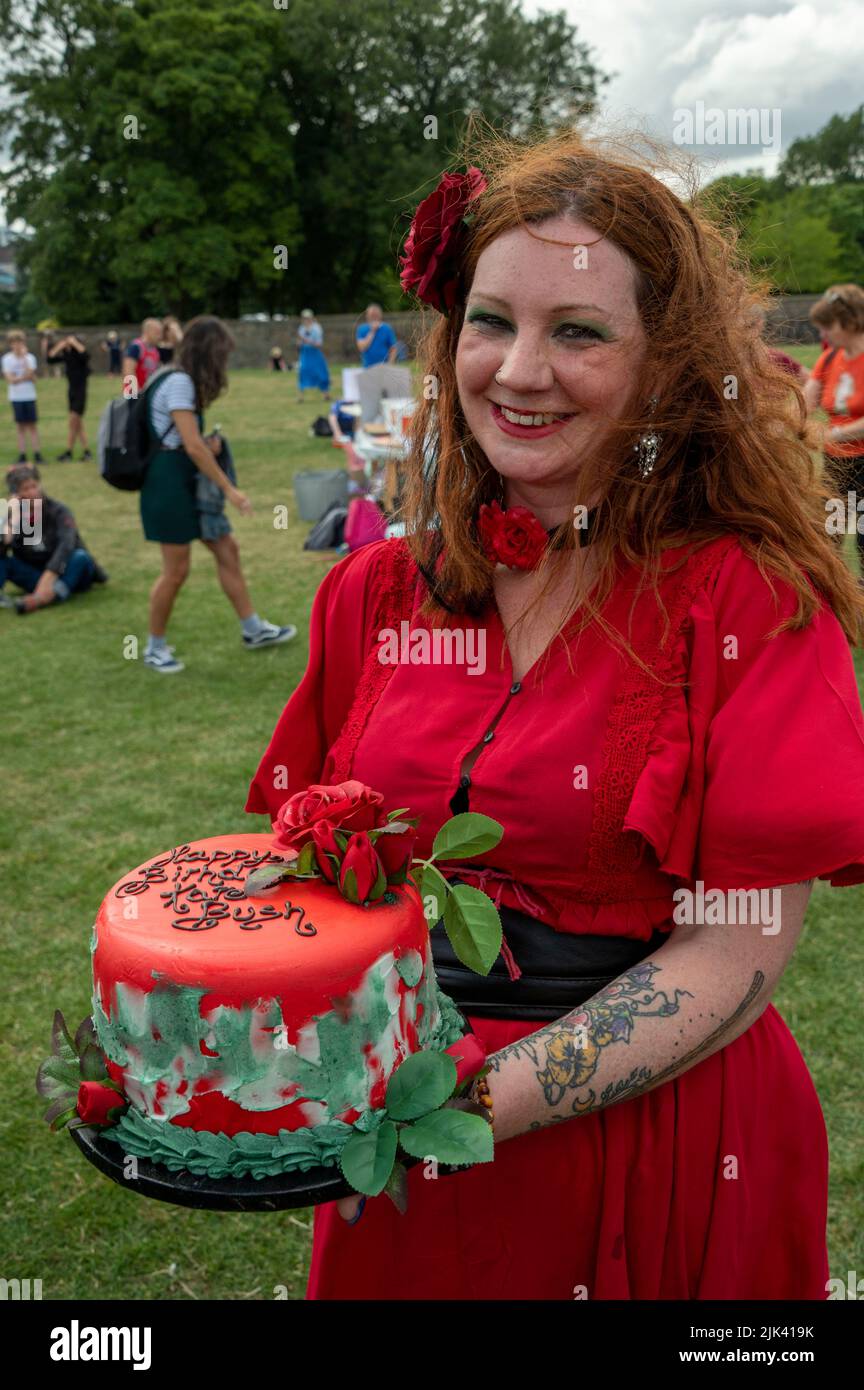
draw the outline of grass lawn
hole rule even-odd
[[[121,874],[163,849],[209,834],[265,828],[243,812],[247,786],[279,713],[305,668],[307,620],[313,594],[334,556],[301,550],[309,526],[297,521],[291,479],[299,468],[339,466],[342,456],[329,442],[309,438],[308,425],[325,408],[310,399],[298,406],[294,376],[262,371],[235,372],[229,393],[209,414],[232,441],[241,485],[256,507],[252,518],[231,514],[256,609],[269,620],[296,622],[301,635],[285,647],[249,653],[241,648],[237,620],[214,580],[212,560],[203,547],[193,547],[193,570],[176,608],[169,635],[187,669],[175,678],[161,678],[124,654],[133,635],[144,649],[147,593],[158,568],[158,548],[142,541],[136,497],[104,486],[93,465],[48,463],[43,471],[45,490],[72,506],[85,541],[110,575],[110,584],[68,604],[24,619],[0,609],[7,808],[0,825],[6,981],[2,1032],[4,1212],[0,1274],[42,1279],[44,1298],[267,1299],[282,1284],[292,1299],[303,1295],[310,1243],[311,1211],[271,1216],[193,1212],[141,1199],[114,1186],[82,1160],[67,1135],[49,1136],[32,1081],[47,1048],[53,1010],[60,1007],[73,1027],[89,1013],[89,932],[102,895]],[[832,1153],[829,1231],[832,1276],[864,1268],[864,1151],[859,1093],[863,888],[833,890],[820,882],[811,901],[806,931],[775,998],[812,1071],[824,1109]],[[38,384],[44,454],[50,460],[65,446],[65,382],[45,379]],[[88,419],[94,437],[100,410],[117,384],[93,377]],[[10,420],[0,430],[3,466],[16,456]],[[274,527],[274,507],[288,508],[288,529]],[[816,352],[798,351],[809,365]]]

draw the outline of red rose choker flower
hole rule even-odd
[[[526,507],[516,506],[503,510],[497,501],[480,506],[478,518],[478,529],[481,545],[487,558],[494,564],[501,563],[514,570],[530,571],[536,568],[545,552],[548,542],[548,533],[534,513]]]
[[[417,206],[403,250],[400,269],[400,281],[403,291],[413,293],[418,299],[445,314],[451,311],[456,302],[461,256],[464,249],[468,225],[465,219],[468,207],[487,187],[485,176],[473,165],[464,173],[444,173],[436,189]]]

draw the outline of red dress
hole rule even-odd
[[[385,628],[418,627],[422,588],[403,542],[379,542],[354,553],[327,573],[313,606],[309,668],[282,715],[251,787],[246,809],[273,814],[285,798],[309,784],[357,777],[421,816],[419,853],[448,815],[466,755],[491,731],[471,769],[470,807],[502,822],[504,838],[483,863],[506,876],[501,901],[525,909],[563,932],[606,933],[648,940],[655,928],[672,930],[673,889],[701,880],[708,889],[773,887],[820,876],[838,885],[864,882],[864,724],[848,643],[827,605],[806,629],[764,639],[795,608],[791,589],[776,580],[777,599],[734,537],[666,553],[661,580],[668,626],[650,592],[639,596],[627,631],[637,574],[623,566],[604,613],[663,682],[654,681],[594,628],[560,642],[515,686],[497,608],[463,624],[485,632],[485,671],[455,664],[388,664],[377,659]],[[826,1295],[827,1140],[819,1100],[798,1046],[771,1004],[744,1034],[687,1072],[644,1095],[500,1144],[494,1162],[431,1182],[420,1164],[409,1172],[409,1213],[401,1217],[387,1198],[371,1199],[355,1228],[342,1221],[332,1205],[317,1208],[308,1297],[319,1298],[450,1298],[591,1299],[824,1299]],[[471,1022],[490,1052],[536,1030],[537,1024],[476,1018]],[[730,1155],[738,1158],[738,1180],[724,1178]]]

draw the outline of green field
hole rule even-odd
[[[89,1011],[89,934],[95,912],[107,887],[125,871],[163,849],[203,835],[264,828],[243,811],[247,786],[281,709],[305,668],[307,620],[313,594],[334,556],[302,552],[307,526],[296,519],[291,479],[299,468],[339,466],[342,456],[329,442],[309,438],[308,425],[324,408],[310,399],[298,406],[294,375],[249,371],[234,374],[229,394],[209,414],[232,441],[241,486],[255,504],[253,517],[232,516],[256,608],[265,618],[298,624],[300,636],[286,646],[255,652],[242,650],[236,618],[215,582],[211,556],[194,546],[192,574],[179,600],[168,636],[187,668],[175,678],[161,677],[123,655],[131,635],[145,642],[147,593],[158,568],[158,548],[141,539],[137,499],[104,486],[92,465],[51,463],[44,468],[45,491],[72,506],[87,545],[110,573],[110,584],[70,603],[24,618],[0,609],[6,797],[1,833],[5,983],[2,1033],[4,1213],[0,1275],[42,1279],[45,1299],[267,1299],[280,1284],[293,1299],[303,1296],[310,1240],[311,1212],[265,1216],[198,1213],[143,1200],[112,1185],[80,1158],[67,1135],[49,1136],[32,1081],[47,1048],[53,1011],[59,1006],[74,1027]],[[833,890],[820,882],[811,901],[807,929],[775,999],[802,1048],[822,1100],[831,1144],[830,1248],[832,1276],[864,1268],[864,1149],[858,1076],[860,1063],[863,888]],[[38,383],[44,454],[51,459],[65,446],[65,384],[52,379]],[[101,377],[91,380],[90,431],[116,385]],[[16,456],[10,421],[0,431],[3,464]],[[274,507],[288,507],[288,529],[274,527]]]

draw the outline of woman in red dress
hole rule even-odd
[[[281,716],[250,790],[247,810],[269,813],[306,785],[358,778],[420,817],[418,853],[449,814],[471,809],[498,819],[505,835],[481,865],[453,871],[498,901],[506,934],[502,956],[486,978],[459,971],[440,926],[431,935],[441,983],[460,1003],[489,1052],[495,1162],[435,1179],[434,1164],[411,1169],[406,1216],[384,1197],[317,1208],[309,1297],[376,1299],[825,1299],[827,1144],[820,1104],[802,1055],[770,998],[800,936],[811,881],[864,882],[864,724],[848,645],[860,635],[862,600],[824,528],[824,501],[807,446],[801,395],[772,363],[753,326],[752,297],[722,238],[654,176],[570,135],[529,148],[490,144],[479,169],[448,175],[418,210],[403,258],[403,284],[441,312],[424,343],[424,398],[417,416],[406,503],[407,541],[376,542],[335,565],[313,604],[309,670]]]

